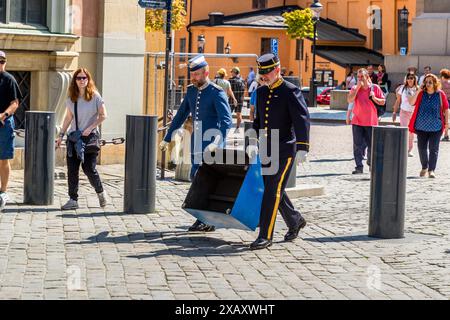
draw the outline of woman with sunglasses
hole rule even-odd
[[[80,68],[74,74],[69,89],[65,115],[60,135],[57,141],[57,148],[61,145],[62,139],[69,128],[68,137],[72,134],[80,134],[82,142],[88,142],[99,138],[98,126],[106,119],[106,111],[103,99],[97,90],[91,75],[88,70],[84,68]],[[100,207],[105,207],[107,203],[107,198],[103,188],[101,180],[96,167],[96,163],[98,154],[98,150],[93,151],[89,150],[84,150],[84,161],[79,158],[77,151],[73,143],[70,143],[67,147],[67,158],[69,195],[70,199],[60,208],[63,210],[73,210],[78,208],[79,169],[80,165],[96,192],[99,200]]]
[[[397,98],[393,107],[393,111],[392,120],[394,122],[396,121],[397,111],[400,105],[400,114],[399,112],[400,120],[400,125],[404,127],[408,126],[414,110],[414,105],[409,104],[409,97],[414,96],[419,89],[417,82],[417,77],[413,74],[408,73],[405,78],[405,83],[398,88],[396,92],[396,96]],[[408,156],[413,157],[412,151],[413,147],[414,134],[410,132],[409,136],[408,147]]]
[[[435,171],[438,158],[440,139],[442,134],[448,127],[448,112],[449,104],[445,93],[440,89],[441,85],[437,77],[431,73],[425,76],[422,86],[415,95],[410,97],[409,101],[411,105],[415,105],[415,109],[409,124],[409,131],[418,135],[418,147],[420,159],[422,166],[420,173],[420,177],[424,177],[428,173],[429,178],[435,178]]]

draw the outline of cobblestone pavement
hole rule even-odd
[[[309,223],[294,243],[281,242],[287,229],[279,215],[275,231],[274,245],[267,250],[250,251],[246,249],[257,233],[221,229],[212,233],[187,234],[186,229],[195,220],[179,208],[190,185],[169,179],[157,183],[157,213],[132,215],[122,213],[123,199],[123,166],[117,165],[100,167],[101,175],[113,202],[102,210],[95,196],[88,196],[91,190],[83,175],[80,191],[80,210],[63,212],[58,209],[66,199],[66,183],[63,168],[57,168],[54,205],[45,207],[22,205],[23,171],[14,171],[10,191],[13,200],[0,215],[0,298],[7,299],[254,299],[450,299],[450,245],[448,231],[450,227],[449,183],[450,179],[450,143],[442,143],[436,180],[417,178],[420,168],[417,152],[408,162],[406,238],[398,240],[378,240],[366,237],[369,212],[369,173],[356,177],[349,174],[353,169],[350,126],[314,125],[312,129],[312,149],[309,162],[298,169],[298,183],[323,184],[327,195],[295,200],[295,204],[304,214]]]

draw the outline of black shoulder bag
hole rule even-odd
[[[99,133],[97,129],[95,129],[87,136],[82,136],[81,138],[85,144],[85,154],[89,154],[98,153],[100,150],[100,140]],[[79,130],[78,123],[78,101],[76,101],[74,105],[75,120],[76,128],[77,132]]]
[[[373,92],[373,85],[372,83],[371,88],[369,94],[369,98],[370,100],[374,105],[377,111],[377,114],[378,118],[384,115],[386,111],[386,102],[382,105],[375,102],[370,94],[370,92]]]

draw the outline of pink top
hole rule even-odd
[[[446,95],[448,100],[450,100],[450,80],[445,80],[443,78],[441,82],[442,86],[442,90]]]
[[[377,110],[369,98],[370,91],[370,87],[366,88],[368,89],[361,88],[356,95],[354,103],[353,112],[352,124],[362,126],[378,126],[378,121]],[[373,84],[373,90],[376,98],[381,99],[385,98],[383,93],[381,89],[378,85]],[[354,92],[356,90],[356,86],[354,86],[351,92]]]

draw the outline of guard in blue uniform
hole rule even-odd
[[[257,60],[261,80],[267,84],[257,89],[257,113],[253,126],[257,133],[260,144],[260,154],[262,158],[267,155],[270,163],[263,164],[263,175],[265,189],[261,208],[259,237],[251,244],[250,249],[262,249],[271,246],[277,212],[279,209],[282,216],[289,229],[284,241],[292,241],[297,237],[300,230],[307,224],[300,212],[295,210],[285,191],[285,187],[292,167],[295,163],[296,153],[300,153],[299,158],[302,162],[309,150],[309,142],[310,120],[308,110],[300,89],[282,78],[279,59],[276,55],[270,53],[261,56]],[[279,147],[277,153],[272,153],[271,143],[277,143]],[[265,169],[274,165],[276,172],[264,173]],[[276,138],[274,130],[278,130],[279,141],[272,141],[272,134]],[[261,153],[261,146],[267,146],[267,150]]]
[[[203,160],[203,153],[205,149],[210,152],[214,151],[219,147],[224,147],[227,131],[232,127],[232,118],[227,96],[223,89],[209,80],[209,67],[203,55],[199,55],[189,60],[189,68],[192,85],[188,86],[186,95],[176,114],[168,131],[160,146],[161,150],[166,150],[174,132],[181,127],[190,114],[192,117],[194,130],[191,141],[191,161],[192,165],[191,174],[191,181]],[[209,226],[197,220],[189,229],[189,231],[214,231],[214,226]]]

